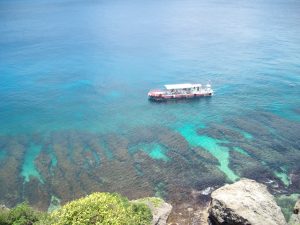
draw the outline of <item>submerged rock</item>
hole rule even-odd
[[[172,210],[172,206],[163,200],[159,198],[153,197],[147,197],[149,198],[145,198],[134,200],[133,202],[139,203],[143,203],[147,205],[150,209],[152,213],[153,217],[151,225],[165,225],[167,224],[167,220]]]
[[[268,191],[266,186],[249,179],[243,179],[233,184],[224,186],[212,192],[211,196],[212,198],[209,210],[209,220],[211,224],[216,225],[265,225],[285,225],[287,224],[279,207],[276,203],[273,196]]]
[[[300,225],[300,198],[296,203],[294,207],[293,214],[290,219],[289,222],[290,225]]]

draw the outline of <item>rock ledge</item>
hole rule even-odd
[[[281,210],[275,201],[273,196],[269,193],[265,185],[257,183],[256,181],[248,179],[242,179],[234,184],[224,186],[214,191],[211,195],[212,199],[210,208],[209,209],[209,223],[215,225],[252,225],[287,225]]]

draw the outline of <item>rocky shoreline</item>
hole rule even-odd
[[[211,193],[211,205],[209,209],[209,220],[213,225],[230,224],[245,224],[258,225],[262,224],[269,225],[285,225],[286,223],[284,216],[274,198],[268,191],[266,186],[249,179],[243,179],[233,184],[224,186]]]
[[[160,198],[153,197],[149,197],[133,200],[128,204],[141,204],[150,209],[152,216],[152,220],[151,225],[186,225],[190,224],[195,225],[277,225],[300,225],[300,201],[299,196],[294,208],[290,211],[291,215],[287,223],[281,208],[277,204],[273,195],[268,190],[267,186],[250,179],[243,178],[232,184],[227,184],[215,190],[212,188],[208,188],[198,193],[192,193],[199,201],[198,207],[196,208],[189,207],[189,205],[185,203],[181,206],[181,212],[178,211],[178,206],[174,207]],[[0,213],[11,211],[6,206],[0,204]],[[206,201],[199,199],[199,196],[206,196]],[[186,212],[190,215],[190,220],[187,220],[188,216],[184,213]]]
[[[172,215],[170,217],[167,224],[174,225],[194,224],[209,225],[288,225],[300,225],[300,198],[296,203],[294,210],[290,212],[292,215],[287,222],[280,208],[277,204],[273,195],[268,191],[267,186],[250,179],[242,178],[242,179],[232,184],[227,184],[215,190],[211,188],[203,190],[201,193],[194,193],[197,197],[205,195],[210,195],[210,200],[208,204],[199,205],[198,209],[188,208],[187,210],[194,214],[193,219],[189,221],[180,219],[180,214],[177,218]]]

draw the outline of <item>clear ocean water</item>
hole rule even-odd
[[[299,193],[300,179],[300,2],[295,0],[214,1],[196,0],[139,1],[135,0],[119,1],[88,0],[42,1],[0,0],[0,203],[13,205],[26,199],[32,204],[43,209],[95,191],[116,191],[133,198],[151,195],[160,196],[175,204],[195,200],[191,193],[197,193],[203,189],[229,183],[242,177],[248,177],[266,183],[275,195]],[[210,81],[215,91],[215,96],[194,101],[181,101],[166,103],[152,103],[147,100],[148,89],[161,88],[164,84],[188,82],[206,83]]]

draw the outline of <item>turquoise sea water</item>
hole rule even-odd
[[[268,184],[274,193],[294,193],[300,190],[299,162],[300,156],[300,3],[294,0],[214,1],[195,0],[139,1],[134,0],[124,1],[51,1],[45,0],[15,1],[1,0],[0,8],[0,203],[13,205],[26,199],[32,204],[44,209],[53,208],[52,199],[62,203],[94,191],[116,191],[133,198],[151,195],[161,196],[175,203],[189,201],[191,189],[200,190],[209,186],[217,186],[246,176]],[[164,84],[187,82],[205,83],[210,81],[215,91],[215,96],[194,101],[183,101],[164,103],[154,103],[147,100],[148,89],[161,88]]]

